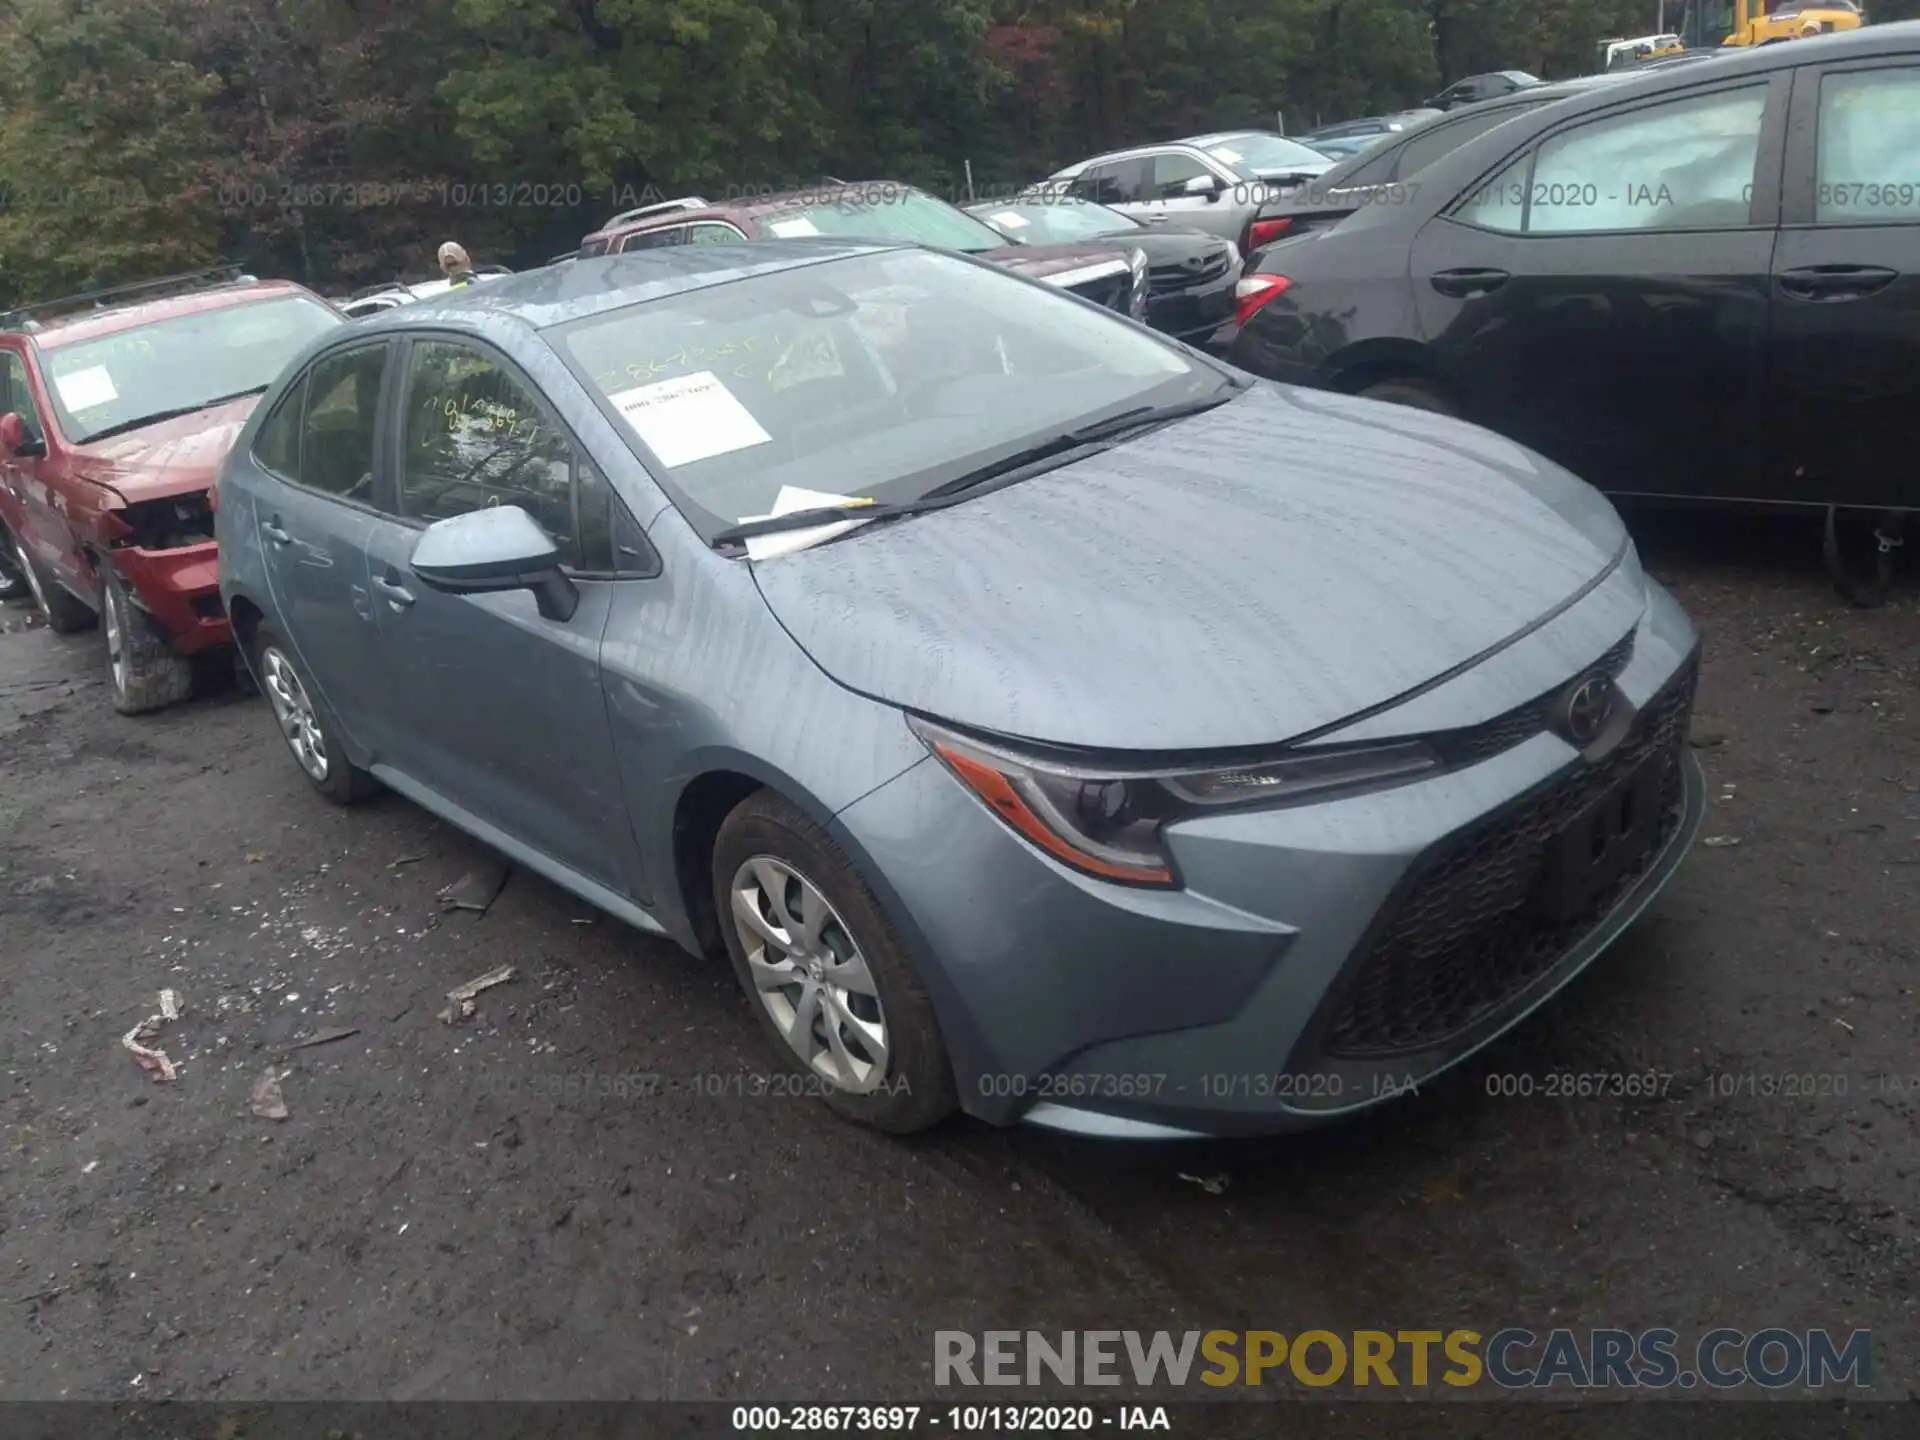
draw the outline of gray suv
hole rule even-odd
[[[1248,227],[1262,204],[1326,172],[1336,161],[1286,137],[1257,130],[1216,133],[1104,154],[1061,169],[1050,178],[1050,185],[1150,224],[1172,222],[1207,231],[1247,249]]]

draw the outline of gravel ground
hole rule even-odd
[[[1650,569],[1673,585],[1708,637],[1695,739],[1713,796],[1705,838],[1659,903],[1585,979],[1464,1074],[1360,1124],[1290,1141],[1130,1149],[957,1122],[909,1143],[858,1132],[806,1098],[758,1095],[742,1080],[773,1068],[729,972],[628,932],[531,876],[516,874],[487,914],[441,911],[437,892],[489,861],[485,850],[396,797],[340,812],[310,794],[258,701],[229,690],[143,720],[111,713],[95,635],[52,637],[17,604],[0,612],[0,1393],[13,1398],[915,1398],[929,1394],[935,1328],[1350,1328],[1783,1325],[1874,1329],[1876,1394],[1905,1399],[1919,1384],[1913,1170],[1920,1161],[1920,724],[1920,584],[1877,611],[1848,610],[1830,592],[1802,526],[1640,520]],[[1657,1070],[1673,1079],[1651,1100],[1489,1094],[1561,1071]],[[154,1084],[119,1045],[168,987],[183,1005],[154,1042],[179,1066],[177,1083]],[[436,1019],[450,987],[503,964],[517,971],[457,1027]],[[255,1082],[271,1067],[289,1113],[279,1122],[252,1113]],[[623,1075],[650,1076],[642,1094],[603,1093]]]

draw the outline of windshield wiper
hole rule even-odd
[[[1159,406],[1139,406],[1048,439],[937,485],[915,500],[891,504],[842,505],[814,507],[738,523],[716,532],[709,543],[716,548],[756,537],[848,521],[864,522],[896,519],[942,509],[990,489],[998,489],[1083,457],[1082,452],[1106,450],[1122,435],[1160,426],[1223,405],[1247,387],[1234,381],[1226,394],[1215,393],[1200,399]]]
[[[144,415],[120,422],[84,436],[76,443],[88,444],[164,421],[188,415],[247,396],[262,394],[270,387],[271,382],[193,404]]]

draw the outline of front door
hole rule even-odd
[[[1784,116],[1784,87],[1762,82],[1617,110],[1549,134],[1420,231],[1409,267],[1421,328],[1470,417],[1545,454],[1607,492],[1631,495],[1746,495],[1755,488],[1768,314],[1767,272],[1773,244],[1773,187],[1755,183],[1770,115]]]
[[[257,433],[251,457],[260,476],[253,490],[254,523],[282,633],[340,729],[380,760],[382,699],[386,686],[375,651],[376,632],[365,567],[365,548],[377,519],[373,504],[380,461],[376,447],[379,415],[388,381],[394,346],[384,341],[349,346],[319,357],[301,382],[288,390]]]
[[[1909,55],[1887,60],[1801,68],[1795,80],[1781,233],[1772,272],[1773,342],[1768,387],[1780,496],[1807,503],[1920,508],[1920,479],[1914,461],[1920,442],[1920,405],[1915,404],[1915,376],[1920,373],[1920,57]]]
[[[521,506],[554,537],[573,572],[582,576],[611,567],[589,562],[580,515],[607,508],[605,483],[524,377],[497,354],[460,340],[416,339],[411,344],[391,439],[396,484],[382,503],[389,513],[373,528],[366,554],[392,715],[400,718],[390,737],[390,763],[414,782],[590,880],[628,896],[640,894],[638,859],[620,790],[600,667],[600,646],[617,582],[580,578],[578,610],[566,621],[543,619],[530,592],[457,596],[433,590],[412,574],[409,557],[428,523],[499,503]]]

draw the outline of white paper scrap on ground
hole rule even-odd
[[[795,238],[817,236],[821,233],[815,224],[805,216],[796,218],[769,222],[768,229],[776,236],[782,238]]]
[[[97,365],[54,378],[63,403],[69,411],[78,412],[111,402],[120,398],[107,368]]]
[[[710,370],[640,386],[609,395],[610,400],[664,465],[673,468],[769,442],[772,438],[740,400]]]
[[[829,522],[799,530],[749,537],[746,543],[748,559],[762,560],[800,551],[843,534],[867,522],[863,519]],[[767,516],[742,517],[742,523],[765,518],[771,518],[801,510],[858,503],[859,498],[784,485]]]

